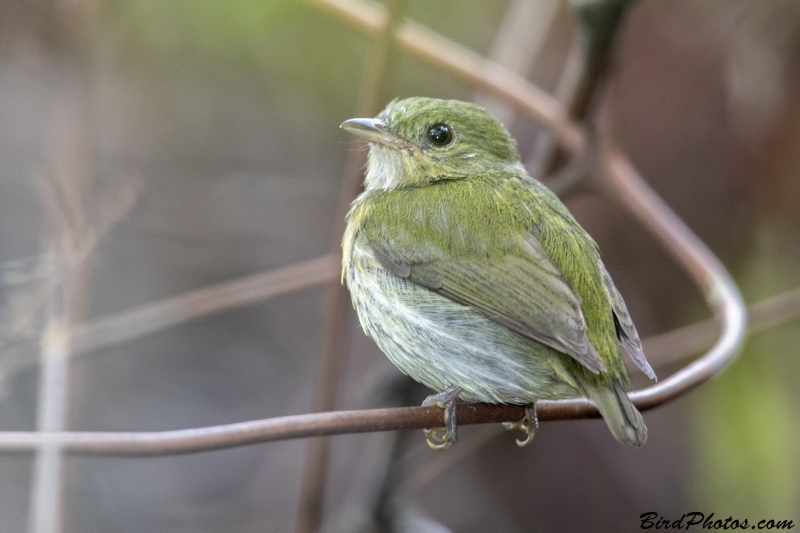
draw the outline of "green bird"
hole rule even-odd
[[[467,102],[416,97],[393,101],[374,119],[357,118],[345,121],[340,127],[370,142],[364,192],[352,203],[343,240],[343,276],[364,331],[402,372],[437,392],[423,403],[445,408],[445,433],[426,429],[430,446],[444,449],[456,440],[456,400],[526,405],[526,417],[519,425],[531,440],[536,428],[535,401],[584,396],[598,408],[614,436],[621,442],[640,447],[648,435],[642,416],[625,394],[631,387],[621,350],[650,378],[656,378],[642,351],[640,338],[623,300],[601,260],[597,245],[552,192],[525,172],[514,141],[503,125],[478,106]]]

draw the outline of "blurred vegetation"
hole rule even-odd
[[[797,382],[800,370],[797,348],[800,344],[800,323],[795,319],[786,324],[749,337],[738,360],[720,376],[701,388],[695,403],[694,433],[697,465],[695,473],[694,499],[702,509],[714,510],[719,516],[778,518],[796,516],[800,502],[800,419],[797,415],[797,407],[800,403],[800,389]],[[761,223],[756,249],[737,279],[749,301],[757,301],[799,286],[800,242],[791,224],[776,223],[775,217],[767,216],[772,219]]]
[[[199,70],[209,72],[234,71],[252,78],[270,81],[273,86],[287,88],[287,93],[295,93],[298,107],[311,100],[316,108],[342,112],[357,90],[361,69],[368,45],[363,37],[317,10],[294,0],[219,2],[213,0],[164,2],[154,0],[108,1],[103,4],[101,23],[102,43],[111,47],[102,51],[104,55],[111,54],[115,61],[166,74],[177,69]]]
[[[696,477],[695,497],[704,509],[719,510],[718,514],[738,516],[792,517],[800,501],[800,421],[795,410],[800,403],[800,392],[796,381],[800,371],[800,362],[796,356],[796,347],[800,341],[800,327],[794,322],[750,337],[739,359],[724,374],[699,391],[696,403],[695,433],[698,467]],[[766,242],[741,280],[743,287],[758,300],[798,285],[799,277],[786,275],[800,259],[800,250],[796,246],[775,248],[776,239],[774,234],[765,236]]]
[[[731,94],[731,123],[745,142],[751,159],[750,174],[753,190],[755,241],[736,277],[747,300],[753,302],[800,286],[800,79],[800,3],[775,1],[759,6],[743,3],[729,50],[727,75]],[[708,508],[737,515],[770,518],[797,517],[800,506],[800,388],[797,381],[800,374],[800,321],[796,318],[783,325],[750,337],[739,359],[725,373],[700,390],[696,403],[695,436],[697,460],[694,492],[696,500]]]
[[[112,0],[102,4],[102,19],[98,29],[103,36],[102,43],[111,47],[102,51],[103,55],[111,54],[120,62],[134,61],[149,69],[195,68],[244,70],[256,76],[281,81],[286,85],[323,104],[329,111],[352,111],[369,43],[365,37],[317,8],[297,0],[274,0],[231,2],[181,0],[166,3],[155,0]],[[485,52],[492,42],[494,30],[503,16],[507,1],[480,0],[471,2],[467,9],[454,9],[451,1],[417,1],[410,2],[408,16],[477,51]],[[449,76],[418,62],[401,58],[396,70],[390,73],[396,95],[424,93],[434,96],[452,96],[454,82]],[[462,88],[460,92],[463,98],[470,94]]]

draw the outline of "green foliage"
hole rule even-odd
[[[115,0],[104,3],[100,27],[105,55],[122,64],[134,63],[147,69],[170,70],[213,66],[225,69],[247,69],[254,74],[302,91],[341,114],[350,112],[358,92],[369,43],[367,36],[317,8],[296,0],[246,0],[234,2],[222,2],[215,0],[180,0],[165,2],[154,0]],[[410,2],[408,16],[478,51],[485,52],[491,44],[495,30],[503,15],[506,2],[481,0],[468,3],[441,0],[428,2]],[[455,95],[468,98],[471,92],[451,77],[430,66],[398,54],[394,68],[388,72],[388,94],[422,94],[436,96]]]
[[[151,70],[168,71],[173,69],[200,68],[228,69],[250,71],[255,76],[298,89],[331,106],[351,104],[358,87],[368,42],[363,36],[318,10],[297,1],[287,0],[220,2],[213,0],[162,2],[155,0],[127,0],[106,3],[101,23],[104,38],[115,61],[139,65]]]

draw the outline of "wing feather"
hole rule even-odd
[[[615,285],[610,275],[601,261],[598,261],[598,266],[603,276],[604,286],[609,298],[617,325],[617,331],[620,342],[628,355],[637,367],[646,375],[651,379],[658,380],[655,373],[645,357],[641,341],[635,326],[622,297]]]
[[[420,261],[405,262],[392,259],[389,253],[370,245],[379,263],[394,274],[426,287],[460,304],[473,307],[490,319],[522,335],[542,343],[570,356],[592,372],[598,373],[606,370],[605,363],[586,336],[586,323],[581,310],[581,301],[569,282],[533,236],[528,236],[522,242],[517,253],[493,260],[476,257],[457,259],[445,254],[439,249],[426,254],[417,252]]]

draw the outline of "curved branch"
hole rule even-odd
[[[642,179],[628,160],[616,146],[607,141],[600,141],[600,156],[609,184],[622,202],[640,223],[653,233],[686,270],[699,287],[721,326],[720,336],[710,350],[700,358],[661,382],[631,395],[638,408],[647,409],[660,405],[708,380],[730,362],[738,352],[744,339],[746,330],[746,307],[737,286],[723,265],[709,249]]]

